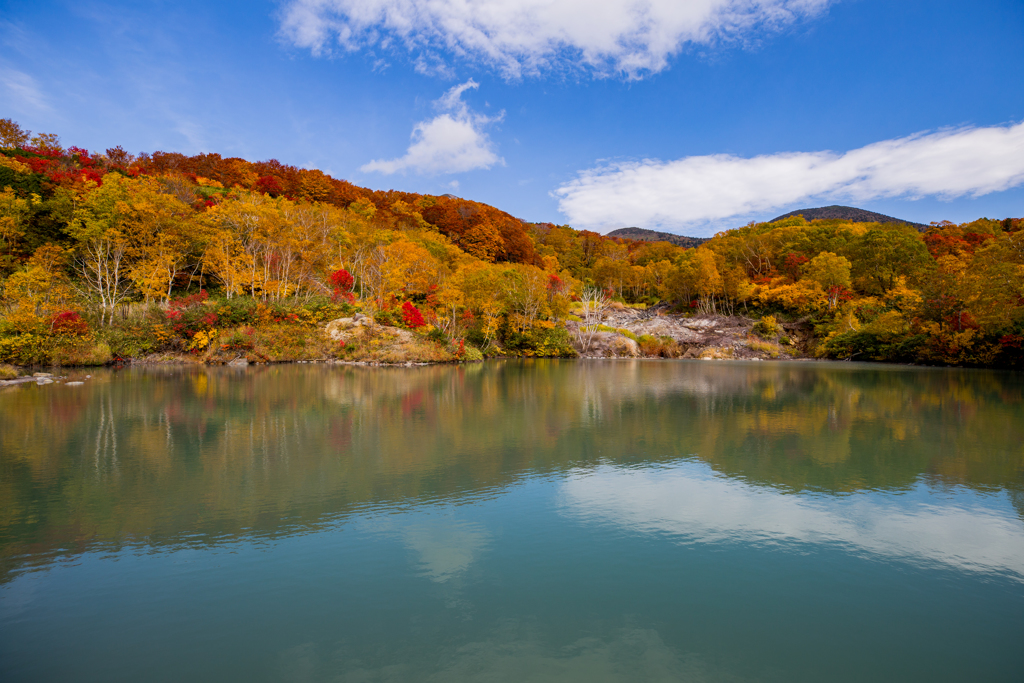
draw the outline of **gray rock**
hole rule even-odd
[[[587,349],[583,356],[595,358],[635,358],[640,356],[639,345],[633,340],[620,334],[609,332],[595,332]],[[578,347],[576,351],[582,351]]]
[[[329,338],[335,341],[340,341],[345,340],[354,334],[372,323],[371,319],[361,314],[357,314],[353,317],[336,319],[328,323],[325,328],[325,332]]]
[[[414,335],[406,329],[382,325],[374,325],[372,319],[361,314],[357,314],[352,318],[339,318],[328,323],[325,328],[326,335],[333,341],[347,341],[370,326],[376,335],[383,335],[399,342],[407,342],[413,339]]]

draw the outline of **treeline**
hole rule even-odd
[[[565,328],[585,288],[635,306],[665,304],[679,311],[803,322],[815,329],[816,341],[808,350],[823,357],[1019,367],[1024,333],[1024,245],[1019,219],[934,225],[923,234],[908,226],[794,218],[723,232],[696,248],[610,237],[557,225],[527,223],[488,205],[454,197],[367,190],[317,171],[209,154],[152,153],[135,156],[116,146],[101,153],[63,146],[55,135],[32,136],[10,119],[0,120],[0,363],[86,363],[172,350],[212,356],[231,352],[265,360],[365,356],[368,348],[330,346],[316,331],[324,321],[360,310],[390,324],[408,327],[433,344],[432,360],[479,354],[573,355]]]

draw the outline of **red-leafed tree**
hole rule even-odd
[[[341,299],[345,299],[350,302],[354,301],[354,296],[353,291],[355,280],[353,276],[345,269],[334,271],[329,278],[329,282],[334,287],[333,298],[336,302]]]
[[[415,305],[408,301],[405,301],[401,308],[403,321],[406,326],[412,329],[424,326],[426,322],[422,314]]]

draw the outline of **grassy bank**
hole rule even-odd
[[[109,320],[70,310],[48,317],[26,315],[0,321],[0,362],[9,366],[91,366],[130,361],[224,363],[242,359],[254,363],[337,360],[388,363],[474,361],[489,356],[567,357],[575,355],[564,330],[549,323],[517,329],[506,319],[496,321],[492,333],[471,322],[453,333],[427,322],[412,303],[383,309],[370,314],[357,304],[325,298],[268,303],[252,297],[212,297],[202,289],[162,306],[136,304],[123,307]],[[328,324],[333,321],[350,321],[348,327]]]

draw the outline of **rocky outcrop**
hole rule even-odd
[[[608,332],[594,332],[589,344],[585,349],[579,344],[575,345],[577,351],[582,357],[595,358],[636,358],[641,356],[639,345],[632,339],[620,334]]]
[[[333,320],[326,325],[325,330],[326,335],[333,341],[349,343],[358,337],[370,334],[386,337],[398,342],[403,342],[407,343],[413,341],[414,335],[407,330],[401,328],[382,325],[375,323],[371,317],[357,313],[355,316]]]
[[[593,340],[588,348],[577,342],[575,346],[582,357],[630,357],[643,356],[645,345],[636,343],[628,334],[642,339],[646,335],[663,340],[670,340],[679,346],[674,354],[681,358],[704,359],[768,359],[801,357],[812,340],[812,332],[800,323],[787,323],[772,339],[763,339],[752,332],[756,319],[739,316],[673,314],[659,308],[642,310],[623,307],[609,309],[600,320],[602,326],[627,333],[602,331],[593,333]],[[578,329],[578,323],[569,323],[570,331]]]

